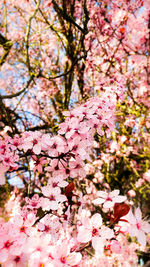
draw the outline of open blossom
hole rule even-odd
[[[48,185],[51,187],[55,188],[56,187],[62,187],[63,188],[67,186],[68,184],[68,182],[64,180],[64,179],[63,175],[61,175],[54,177],[50,177],[48,181]]]
[[[42,169],[43,165],[47,163],[47,159],[46,161],[45,157],[38,158],[36,155],[33,155],[32,157],[34,161],[33,165],[34,164],[33,172],[34,171],[35,173],[36,169],[39,173],[42,173]]]
[[[102,218],[100,214],[96,213],[90,218],[92,219],[86,218],[84,218],[83,223],[84,224],[78,227],[78,231],[77,240],[82,243],[86,243],[90,241],[92,241],[92,245],[95,250],[97,254],[102,254],[103,252],[106,239],[111,239],[114,235],[113,230],[110,229],[106,227],[102,226]]]
[[[136,237],[139,243],[143,246],[147,245],[146,244],[146,233],[150,233],[150,224],[146,221],[142,220],[142,214],[140,208],[136,208],[134,215],[131,210],[128,215],[128,220],[130,224],[129,232],[131,235]]]
[[[26,240],[26,236],[19,231],[21,230],[17,231],[15,228],[15,225],[9,221],[9,222],[0,227],[0,262],[3,263],[8,260],[10,259],[8,258],[15,257],[16,255],[20,255],[22,253],[24,244]]]
[[[53,156],[52,157],[60,155],[61,153],[65,153],[68,152],[67,144],[64,138],[60,136],[56,136],[45,140],[45,143],[47,146],[49,156]]]
[[[24,139],[22,144],[19,147],[19,148],[25,150],[23,151],[27,152],[27,150],[32,149],[35,154],[38,155],[41,153],[42,146],[41,139],[41,134],[38,132],[29,132],[28,134],[27,132],[27,136]]]
[[[39,196],[40,195],[37,194],[33,195],[33,197],[31,199],[27,197],[26,196],[25,200],[27,204],[27,208],[31,210],[38,209],[40,206],[41,205]]]
[[[24,254],[24,253],[20,253],[22,254],[15,255],[8,257],[7,261],[5,262],[5,266],[8,267],[6,266],[13,267],[26,267],[27,265],[27,259],[28,259],[27,255]]]
[[[61,194],[61,191],[59,187],[56,187],[54,188],[48,185],[42,188],[42,191],[43,195],[47,198],[41,198],[41,205],[43,209],[44,210],[48,210],[52,209],[53,210],[57,210],[59,206],[59,203],[61,203],[65,201],[67,201],[67,197],[65,195]]]
[[[52,257],[55,259],[55,263],[54,266],[59,267],[65,267],[74,266],[76,265],[81,261],[82,257],[81,253],[79,252],[72,252],[71,254],[69,244],[66,244],[68,243],[64,241],[62,244],[63,245],[58,246],[56,250],[52,253]]]
[[[83,223],[83,225],[79,226],[78,231],[77,240],[80,242],[85,243],[91,241],[92,237],[98,235],[99,235],[99,230],[102,225],[102,218],[100,214],[97,213],[95,214],[90,218],[92,219],[88,218],[84,218]]]
[[[62,225],[61,224],[58,217],[54,216],[46,215],[43,219],[42,218],[38,224],[38,231],[40,231],[44,234],[43,235],[51,234],[52,241],[53,240],[57,240],[58,238],[58,232]]]
[[[109,193],[103,191],[99,191],[98,190],[97,195],[100,197],[96,199],[91,202],[95,205],[98,205],[103,204],[103,207],[106,208],[111,208],[113,207],[115,203],[120,203],[125,201],[126,200],[126,196],[123,196],[119,195],[119,190],[115,190]]]

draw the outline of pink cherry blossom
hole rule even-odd
[[[57,210],[59,205],[59,203],[63,203],[63,202],[67,201],[67,199],[65,195],[61,194],[61,191],[59,187],[54,187],[54,188],[49,186],[48,184],[47,186],[46,186],[42,188],[42,192],[45,197],[41,198],[41,205],[43,209],[44,210],[48,210],[52,209],[53,210]]]
[[[95,205],[98,205],[103,204],[103,207],[106,208],[111,208],[113,207],[115,203],[120,203],[125,201],[126,200],[126,196],[123,196],[119,195],[119,190],[115,190],[109,193],[103,191],[99,191],[98,190],[97,195],[100,197],[96,199],[91,202]]]
[[[23,143],[18,147],[21,149],[22,149],[26,152],[28,151],[26,150],[33,149],[33,152],[37,155],[39,155],[41,151],[42,146],[41,141],[41,134],[38,132],[33,132],[35,133],[29,132],[27,136],[25,137]]]
[[[80,242],[85,243],[91,241],[92,237],[97,236],[99,236],[99,230],[102,225],[102,218],[100,214],[97,213],[95,214],[90,218],[92,219],[86,218],[83,220],[83,225],[79,226],[78,231],[77,240]]]
[[[131,210],[129,213],[129,217],[128,220],[131,226],[130,227],[129,232],[131,235],[136,237],[139,243],[143,246],[147,245],[146,244],[146,233],[149,233],[150,231],[150,224],[146,221],[142,220],[142,214],[140,208],[136,208],[134,215]]]
[[[78,264],[81,260],[82,256],[81,253],[77,252],[74,252],[70,253],[70,249],[67,243],[65,242],[64,241],[63,245],[59,246],[58,247],[56,251],[52,254],[54,256],[55,260],[55,266],[58,267],[60,266],[61,267],[73,266]]]
[[[0,206],[0,266],[5,267],[113,267],[132,267],[138,265],[138,252],[143,251],[147,253],[148,249],[150,227],[147,221],[141,218],[148,215],[149,183],[149,135],[150,120],[149,113],[150,103],[149,99],[150,89],[149,40],[150,23],[149,0],[126,1],[122,0],[112,0],[98,1],[88,0],[84,1],[67,0],[63,1],[51,0],[2,0],[0,4],[0,182],[1,187]],[[140,209],[135,207],[135,203],[142,207],[142,214]],[[136,210],[123,217],[130,209]],[[17,182],[18,178],[22,183],[20,187]],[[120,187],[122,192],[128,193],[120,195]],[[136,196],[134,190],[136,186]]]
[[[38,172],[42,173],[42,166],[47,163],[47,162],[46,158],[42,157],[38,158],[36,157],[38,156],[34,155],[32,157],[35,162],[34,163],[34,167],[33,169],[34,173],[37,169]]]

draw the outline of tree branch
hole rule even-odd
[[[58,78],[68,75],[73,69],[77,62],[83,58],[85,56],[82,56],[78,58],[74,61],[69,70],[61,74],[54,76],[47,76],[47,77],[42,74],[40,74],[40,76],[49,80],[57,79]]]
[[[4,52],[1,58],[0,59],[0,65],[1,67],[4,63],[8,55],[13,44],[12,41],[9,40],[2,35],[0,33],[0,46],[3,46]]]
[[[34,75],[31,75],[31,76],[26,85],[25,84],[25,88],[24,86],[23,89],[16,93],[9,95],[0,95],[0,98],[3,99],[10,99],[16,97],[20,95],[28,88],[34,77]]]
[[[38,0],[37,5],[36,3],[36,7],[33,13],[29,18],[28,22],[27,27],[25,38],[26,55],[26,60],[29,71],[30,73],[31,69],[30,63],[29,50],[29,39],[31,26],[31,22],[32,20],[35,16],[39,9],[40,4],[40,0]]]
[[[71,23],[81,31],[84,35],[87,34],[87,31],[84,29],[74,21],[74,19],[63,10],[59,7],[55,1],[56,0],[52,0],[52,2],[56,11],[57,11],[59,15],[63,17],[63,19],[64,19],[69,22]]]

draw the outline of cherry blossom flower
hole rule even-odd
[[[22,253],[18,255],[13,255],[13,256],[11,255],[5,263],[5,266],[14,267],[26,267],[27,265],[27,261],[28,259],[27,255],[26,255],[23,253]]]
[[[44,234],[42,235],[51,234],[51,240],[55,242],[56,241],[58,240],[59,236],[59,234],[58,233],[61,228],[62,224],[60,223],[59,218],[53,215],[54,216],[47,215],[42,219],[41,219],[37,226],[39,232],[40,231]]]
[[[131,235],[136,237],[139,243],[143,246],[147,245],[146,244],[146,233],[149,233],[150,231],[150,224],[146,221],[142,220],[142,214],[140,208],[136,208],[134,215],[131,210],[128,215],[128,220],[130,224],[129,232]]]
[[[35,194],[31,199],[27,197],[25,199],[27,204],[27,208],[31,210],[37,209],[41,206],[40,201],[39,195],[37,194]]]
[[[54,253],[52,255],[55,259],[55,266],[58,267],[63,267],[74,266],[78,264],[81,260],[82,256],[80,252],[73,252],[71,253],[70,251],[69,244],[68,244],[64,241],[62,245],[58,247]]]
[[[35,162],[34,161],[34,166],[33,170],[35,173],[36,169],[39,173],[42,173],[43,170],[42,169],[43,165],[47,163],[47,161],[45,157],[41,157],[39,158],[35,155],[32,156],[32,157]]]
[[[45,143],[47,144],[48,154],[50,156],[54,157],[60,155],[61,153],[65,153],[68,152],[67,144],[66,143],[65,139],[61,136],[58,135],[58,136],[53,137],[48,140],[46,138]]]
[[[43,209],[44,210],[48,210],[52,209],[53,210],[57,210],[59,205],[59,203],[61,203],[67,201],[67,199],[65,195],[61,194],[61,191],[59,187],[57,187],[53,188],[48,185],[44,187],[42,187],[42,191],[43,195],[47,198],[41,198],[41,205]]]
[[[77,240],[82,243],[86,243],[90,241],[92,241],[92,245],[95,250],[97,254],[102,254],[103,252],[106,239],[111,239],[114,235],[113,230],[110,229],[106,227],[102,226],[102,218],[100,214],[96,213],[90,218],[92,219],[87,218],[83,218],[85,219],[81,222],[84,224],[78,227],[78,231]]]
[[[109,193],[103,191],[99,191],[98,190],[97,195],[100,197],[96,199],[91,202],[95,205],[98,205],[103,204],[103,207],[109,209],[107,208],[111,208],[113,207],[115,203],[119,203],[123,202],[127,199],[126,196],[123,196],[119,195],[119,190],[115,190]]]
[[[64,180],[64,176],[62,175],[61,175],[54,177],[50,177],[48,181],[48,185],[51,187],[56,188],[54,187],[59,187],[63,188],[67,186],[68,184],[68,182]]]
[[[28,152],[26,151],[32,149],[35,154],[38,155],[41,153],[42,146],[41,139],[41,134],[38,132],[29,132],[26,134],[28,134],[24,139],[23,143],[19,146],[19,148],[25,150],[23,151]]]
[[[90,241],[91,241],[92,237],[96,236],[97,234],[99,237],[99,230],[102,225],[102,218],[100,214],[97,213],[95,214],[90,218],[92,219],[87,218],[83,219],[82,224],[83,225],[79,226],[78,231],[77,239],[79,242],[86,243]]]

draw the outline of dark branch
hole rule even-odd
[[[3,46],[4,52],[0,60],[0,66],[2,66],[6,59],[8,55],[13,44],[10,40],[6,39],[5,37],[0,34],[0,46]]]
[[[34,77],[34,75],[31,75],[31,76],[26,85],[25,84],[25,88],[24,86],[23,89],[16,93],[9,95],[0,95],[0,98],[3,99],[10,99],[16,97],[20,95],[28,88]]]
[[[74,19],[63,10],[59,7],[55,1],[56,0],[52,0],[52,2],[56,11],[57,11],[59,15],[63,17],[63,19],[71,23],[79,29],[84,35],[87,34],[87,30],[86,32],[85,29],[84,29],[74,21]]]

